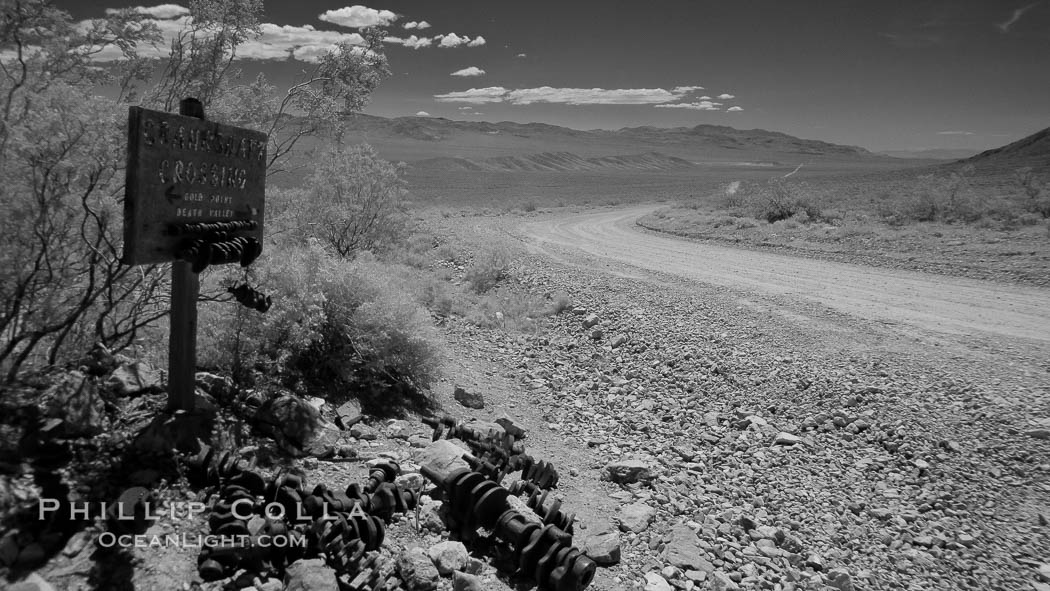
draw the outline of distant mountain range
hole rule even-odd
[[[632,155],[584,158],[570,152],[545,152],[543,153],[519,156],[504,156],[481,159],[451,158],[435,158],[423,160],[413,164],[417,170],[435,170],[433,169],[497,172],[514,172],[523,171],[544,172],[577,171],[646,170],[650,171],[687,169],[697,166],[693,162],[655,152]]]
[[[975,155],[979,151],[963,149],[931,148],[929,149],[897,150],[886,150],[877,152],[880,154],[896,158],[911,159],[934,160],[955,160],[967,158]]]
[[[580,130],[540,123],[461,121],[432,117],[408,117],[388,118],[359,114],[349,120],[346,142],[368,142],[387,159],[405,161],[425,168],[450,167],[459,170],[543,170],[640,169],[659,170],[711,163],[761,164],[778,163],[791,166],[818,161],[889,162],[889,157],[872,153],[862,148],[794,137],[783,133],[757,129],[743,130],[717,125],[665,128],[644,126],[609,130]]]

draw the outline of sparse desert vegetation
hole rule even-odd
[[[1044,172],[1021,166],[1010,174],[983,175],[970,165],[887,174],[729,182],[705,196],[691,198],[656,211],[638,222],[644,227],[685,237],[716,240],[753,247],[786,249],[795,253],[902,268],[1040,284],[1050,283],[1050,219],[1042,212],[1050,193]]]

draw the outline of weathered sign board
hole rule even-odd
[[[131,265],[168,262],[178,259],[178,250],[185,241],[177,229],[185,224],[227,222],[253,222],[250,230],[238,232],[243,236],[256,238],[261,244],[263,232],[267,136],[262,132],[220,124],[188,116],[132,107],[129,111],[129,140],[126,181],[123,263]]]

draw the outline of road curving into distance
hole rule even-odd
[[[818,304],[858,318],[949,334],[981,336],[987,334],[1050,343],[1050,290],[909,271],[865,266],[694,242],[642,230],[634,221],[662,206],[650,204],[623,208],[591,211],[529,223],[523,228],[532,245],[548,252],[550,246],[580,250],[595,257],[756,295],[779,296],[776,301],[793,300]]]

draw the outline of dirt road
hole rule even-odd
[[[555,250],[576,249],[604,259],[760,296],[775,296],[776,301],[796,311],[776,310],[796,314],[800,307],[789,304],[818,304],[857,318],[945,335],[996,336],[1022,339],[1041,346],[1050,343],[1050,291],[1040,289],[936,275],[831,262],[693,242],[643,231],[633,222],[661,206],[645,205],[587,212],[530,223],[524,229],[533,246],[556,256]]]

